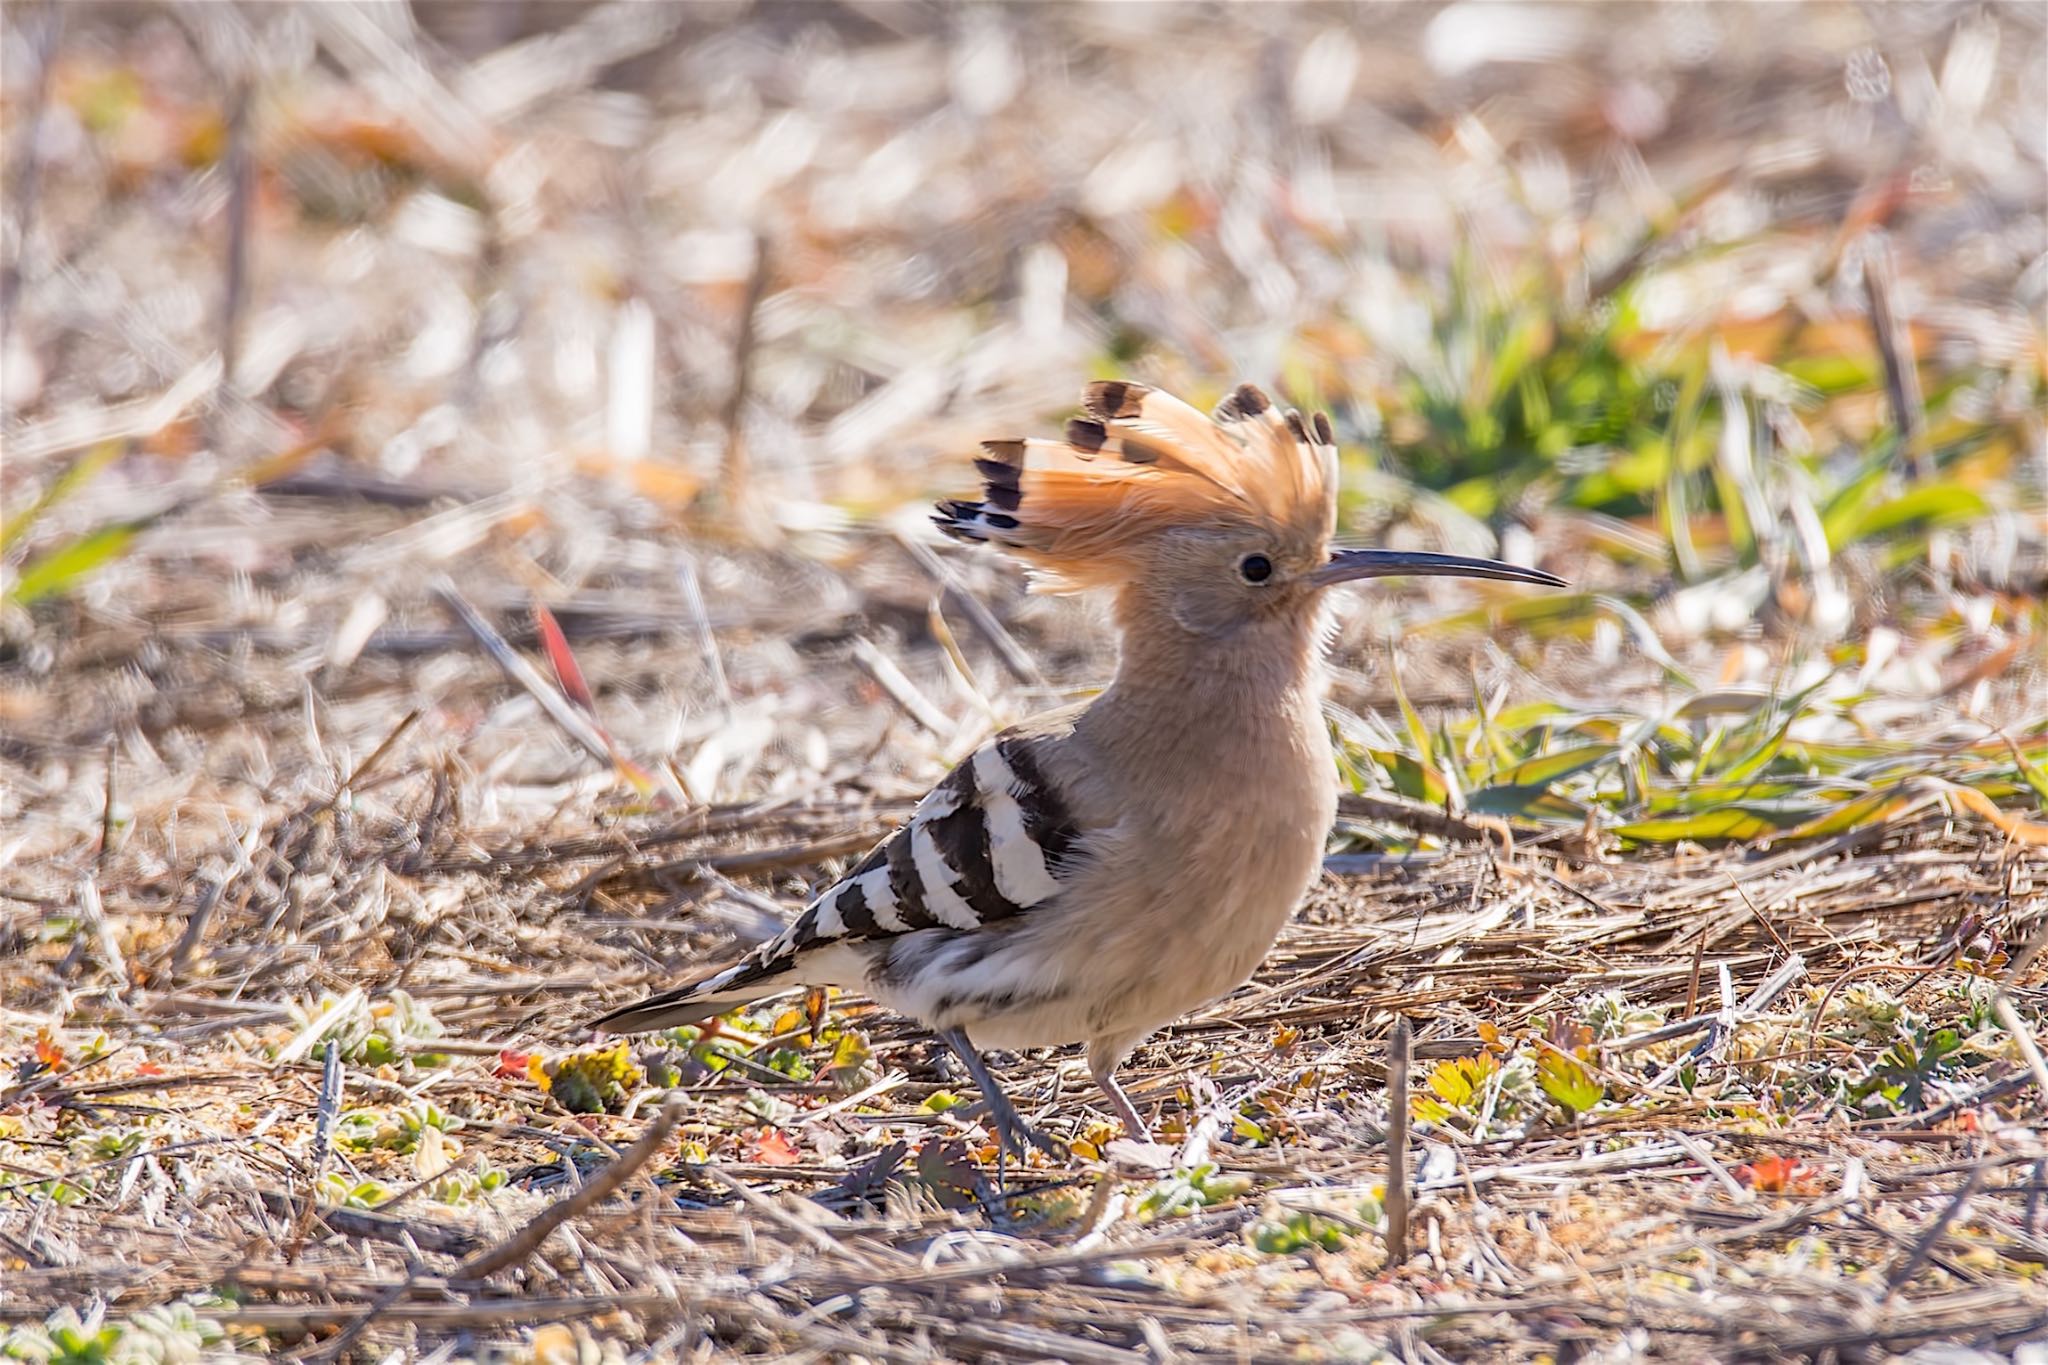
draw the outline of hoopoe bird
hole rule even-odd
[[[1319,872],[1337,801],[1337,773],[1321,708],[1328,588],[1386,574],[1464,576],[1563,586],[1552,574],[1500,562],[1433,553],[1331,548],[1337,512],[1337,453],[1329,418],[1279,411],[1256,386],[1241,385],[1210,415],[1138,382],[1091,383],[1063,439],[984,442],[981,500],[940,502],[934,521],[953,539],[996,545],[1025,562],[1039,591],[1110,590],[1122,647],[1113,683],[1088,703],[1047,713],[999,733],[927,794],[908,819],[773,938],[728,967],[595,1020],[601,1030],[631,1033],[699,1022],[768,995],[819,985],[853,989],[925,1024],[964,1061],[1004,1151],[1053,1147],[1022,1120],[977,1051],[1085,1043],[1090,1074],[1134,1139],[1150,1142],[1148,1126],[1113,1074],[1144,1037],[1247,981]]]

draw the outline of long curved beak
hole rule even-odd
[[[1566,581],[1546,572],[1501,561],[1430,552],[1371,549],[1344,549],[1333,551],[1330,563],[1308,575],[1306,581],[1317,588],[1362,578],[1394,576],[1444,576],[1515,581],[1554,587],[1567,587]]]

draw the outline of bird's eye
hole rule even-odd
[[[1273,566],[1269,558],[1260,554],[1252,554],[1244,557],[1238,565],[1238,571],[1242,579],[1249,584],[1257,584],[1265,582],[1272,576]]]

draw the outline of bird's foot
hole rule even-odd
[[[983,1105],[977,1106],[1004,1154],[1022,1163],[1029,1148],[1035,1147],[1056,1160],[1067,1155],[1057,1142],[1024,1120],[1000,1091],[989,1091]]]
[[[1018,1113],[964,1033],[957,1029],[941,1031],[939,1037],[952,1048],[984,1095],[981,1109],[998,1141],[1000,1154],[1016,1157],[1021,1164],[1029,1147],[1036,1147],[1057,1160],[1065,1155],[1055,1142],[1025,1122]]]
[[[1156,1145],[1149,1126],[1112,1073],[1105,1070],[1097,1074],[1095,1078],[1099,1087],[1124,1125],[1127,1138],[1135,1144]]]

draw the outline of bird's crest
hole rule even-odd
[[[1132,381],[1100,381],[1083,390],[1082,415],[1068,422],[1065,440],[986,441],[976,466],[986,482],[981,501],[942,501],[934,520],[945,533],[961,540],[995,543],[1022,556],[1056,588],[1076,588],[1116,580],[1129,570],[1133,553],[1157,531],[1192,525],[1248,521],[1268,526],[1281,537],[1326,541],[1335,523],[1336,450],[1328,417],[1280,411],[1255,385],[1240,385],[1209,416],[1164,392]]]

